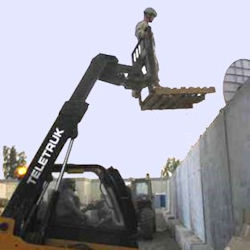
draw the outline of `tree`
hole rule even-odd
[[[161,171],[161,176],[164,177],[168,177],[172,175],[172,174],[180,164],[180,160],[176,159],[175,158],[175,157],[171,158],[168,158],[166,163]]]
[[[15,146],[10,147],[4,146],[3,149],[3,171],[5,179],[17,179],[17,178],[14,173],[16,168],[19,166],[23,166],[26,165],[26,158],[27,158],[24,152],[18,153],[15,148]]]

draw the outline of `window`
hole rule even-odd
[[[88,173],[86,178],[63,178],[59,187],[59,194],[53,218],[52,224],[56,226],[62,225],[67,226],[80,227],[111,228],[124,227],[124,221],[114,194],[112,188],[105,188],[104,184],[101,183],[97,175],[92,173]],[[40,205],[38,212],[38,218],[41,222],[45,215],[51,195],[50,195],[55,185],[55,180],[49,186]]]

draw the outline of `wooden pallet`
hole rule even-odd
[[[143,101],[140,96],[139,100],[141,108],[141,110],[152,110],[175,109],[184,109],[193,108],[193,104],[198,103],[204,100],[206,94],[216,92],[214,87],[205,88],[207,87],[201,88],[192,88],[194,87],[187,88],[183,87],[179,89],[175,88],[159,87],[155,87]]]

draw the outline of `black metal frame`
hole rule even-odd
[[[60,226],[52,224],[48,228],[46,238],[52,238],[68,240],[72,240],[82,242],[90,242],[120,246],[137,247],[137,225],[136,214],[130,195],[122,178],[117,170],[112,167],[106,169],[99,165],[92,165],[67,164],[66,168],[66,172],[70,173],[75,172],[80,173],[87,172],[91,172],[96,174],[99,178],[101,183],[105,186],[106,190],[109,188],[113,190],[116,200],[122,215],[124,223],[124,227],[120,228],[95,228],[90,226],[86,226],[76,227],[68,225],[60,225]],[[63,164],[55,164],[52,169],[52,172],[60,172]],[[98,237],[95,236],[98,234]]]
[[[69,100],[65,102],[58,116],[45,138],[30,164],[27,173],[21,181],[13,194],[4,211],[2,216],[15,219],[15,227],[14,234],[24,237],[30,222],[30,218],[34,211],[45,188],[47,187],[51,177],[52,168],[58,156],[68,139],[72,139],[76,138],[78,133],[77,128],[78,124],[83,117],[88,107],[86,100],[97,79],[119,86],[123,86],[127,89],[140,89],[148,85],[147,77],[142,74],[140,69],[136,66],[130,66],[118,64],[117,58],[113,56],[102,54],[98,54],[91,62],[87,70]],[[127,210],[123,208],[123,213],[126,214]],[[112,180],[120,182],[117,178]],[[124,208],[127,205],[123,204]]]
[[[151,209],[153,205],[152,203],[153,197],[152,186],[151,179],[143,178],[139,178],[137,179],[133,179],[131,182],[131,189],[133,200],[134,204],[135,202],[135,207],[140,210],[141,209],[145,207],[150,207]],[[148,192],[147,199],[145,200],[138,200],[138,198],[136,192],[136,187],[138,183],[145,183],[147,186]]]

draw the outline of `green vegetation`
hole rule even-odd
[[[22,166],[26,165],[26,156],[24,152],[18,153],[15,148],[15,146],[10,147],[4,146],[3,149],[3,172],[5,179],[17,179],[17,177],[15,175],[15,171],[18,166]]]
[[[180,160],[176,159],[175,158],[175,157],[171,158],[168,158],[166,163],[161,171],[161,176],[164,177],[170,177],[176,169],[180,164]]]

